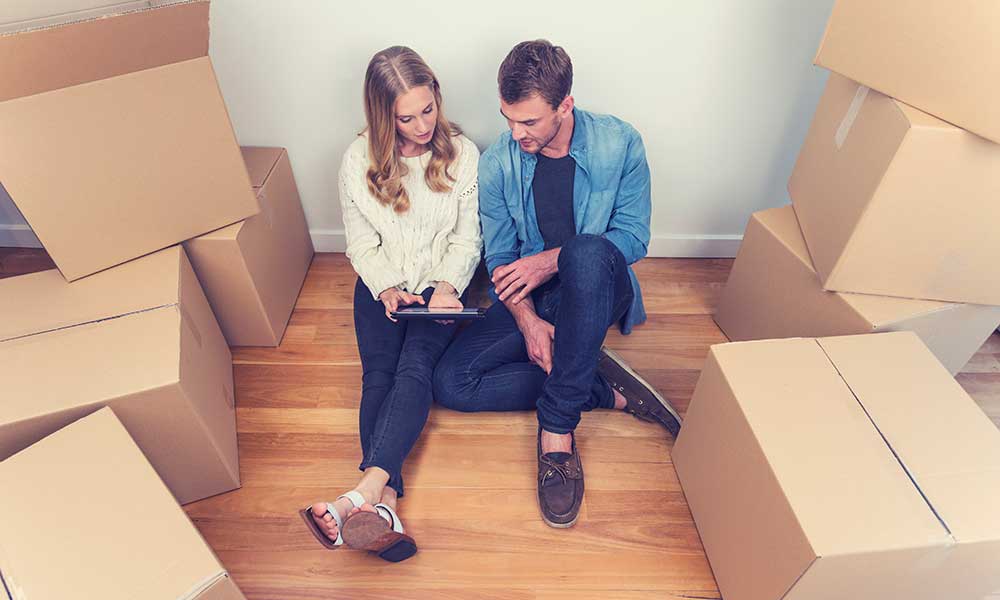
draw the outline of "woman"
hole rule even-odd
[[[396,46],[377,52],[368,65],[363,91],[367,128],[347,149],[340,168],[340,190],[349,260],[359,276],[354,293],[354,321],[363,370],[360,424],[363,474],[355,488],[332,502],[321,502],[302,510],[303,517],[321,543],[330,548],[343,544],[379,553],[382,558],[396,562],[416,553],[416,544],[405,534],[394,508],[404,492],[401,470],[405,460],[424,427],[432,401],[431,384],[434,367],[458,327],[452,322],[417,320],[396,322],[391,312],[411,304],[462,309],[462,295],[478,264],[482,245],[478,214],[477,168],[479,151],[442,112],[440,86],[432,71],[412,49]]]

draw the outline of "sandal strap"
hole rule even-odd
[[[345,544],[342,536],[343,524],[342,520],[335,508],[333,503],[326,502],[327,513],[330,514],[338,525],[338,534],[337,539],[333,541],[334,546],[339,546]]]
[[[363,505],[367,503],[364,497],[357,490],[352,490],[338,497],[337,499],[344,498],[348,499],[352,504],[356,508],[360,509]]]
[[[404,533],[404,529],[401,520],[392,508],[383,503],[379,503],[374,506],[381,516],[387,521],[388,521],[393,531],[397,533]]]

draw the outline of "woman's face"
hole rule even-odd
[[[417,145],[427,144],[432,138],[436,124],[438,108],[432,91],[429,86],[419,86],[411,89],[398,97],[395,103],[395,119],[398,134],[405,140]]]

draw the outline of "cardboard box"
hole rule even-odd
[[[208,0],[195,0],[149,9],[149,2],[123,4],[64,17],[0,27],[0,105],[0,180],[64,276],[71,281],[251,216],[259,212],[208,54]]]
[[[277,346],[281,340],[313,256],[313,247],[287,153],[283,148],[245,147],[242,151],[261,210],[260,214],[241,222],[185,242],[184,246],[230,346]]]
[[[755,212],[751,217],[739,251],[714,316],[716,322],[731,341],[795,337],[819,337],[907,330],[915,332],[952,374],[957,373],[977,351],[1000,323],[1000,307],[919,300],[870,295],[824,291],[813,267],[792,206]]]
[[[995,225],[1000,215],[1000,146],[987,141],[840,76],[832,73],[787,187],[813,261],[826,289],[831,290],[992,305],[1000,305],[1000,278],[994,276],[1000,244]]]
[[[996,40],[1000,38],[1000,3],[987,0],[914,1],[910,0],[837,0],[815,59],[816,64],[832,70],[995,142],[1000,142],[1000,112],[996,108],[1000,102],[1000,55],[996,50]]]
[[[899,332],[845,337],[741,342],[712,346],[672,456],[722,596],[728,600],[809,600],[850,598],[854,600],[977,600],[1000,588],[1000,511],[995,510],[1000,491],[1000,432],[912,332]]]
[[[0,584],[0,597],[20,600],[242,600],[244,596],[155,473],[111,409],[105,408],[56,432],[0,464],[0,560],[0,576],[8,591]]]
[[[176,246],[73,283],[67,283],[56,269],[0,280],[0,369],[4,391],[0,409],[0,460],[9,456],[74,421],[105,406],[112,407],[179,502],[186,503],[239,487],[239,475],[231,355],[182,248]]]

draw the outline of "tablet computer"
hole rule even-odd
[[[394,318],[399,319],[422,319],[445,320],[469,320],[480,319],[485,316],[486,309],[482,308],[465,308],[460,310],[451,308],[431,308],[419,306],[413,307],[405,307],[391,313]]]

